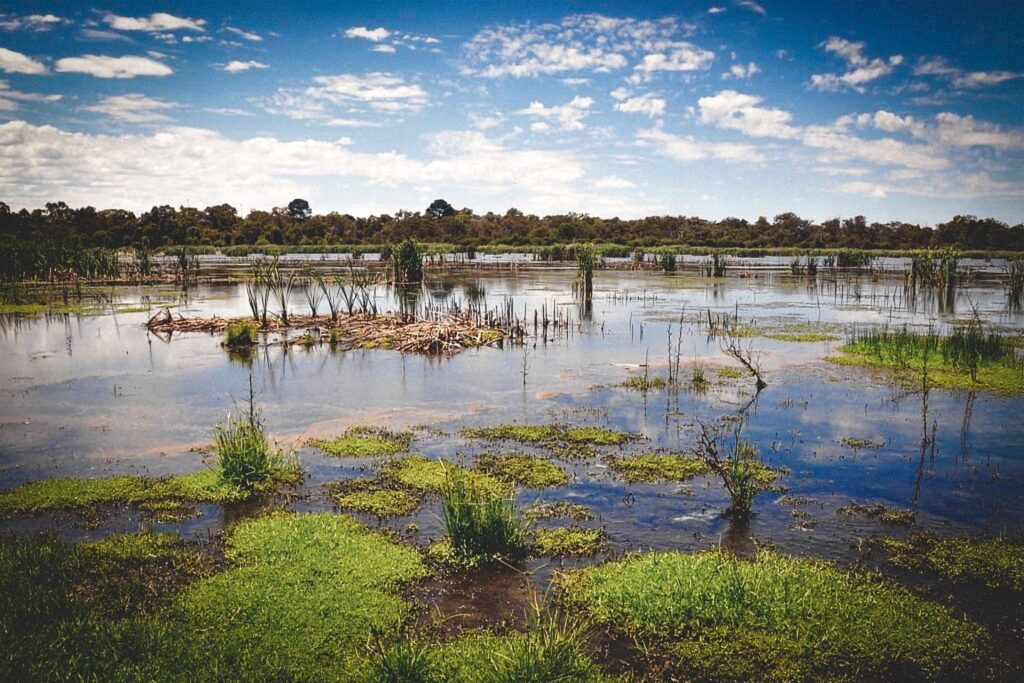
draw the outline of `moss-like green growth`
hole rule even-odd
[[[329,455],[339,457],[384,457],[396,455],[408,451],[412,435],[407,432],[396,433],[387,430],[361,426],[357,426],[347,430],[342,436],[327,440],[311,440],[309,444]]]
[[[527,509],[524,514],[530,520],[561,518],[567,518],[578,521],[590,520],[595,517],[586,506],[579,504],[562,501],[540,504],[534,505]]]
[[[465,437],[494,440],[509,440],[523,443],[546,444],[560,444],[621,445],[640,438],[636,434],[598,427],[569,427],[562,425],[528,425],[507,424],[488,427],[465,429],[460,433]]]
[[[534,533],[533,552],[538,555],[558,556],[573,555],[593,555],[607,550],[608,546],[606,533],[599,529],[588,529],[576,526],[570,527],[546,528],[536,529]]]
[[[512,490],[509,485],[489,475],[471,470],[467,470],[456,463],[445,460],[432,460],[416,455],[410,455],[396,460],[388,464],[382,471],[382,477],[398,484],[418,491],[434,493],[442,493],[451,474],[457,473],[467,478],[474,487],[502,496],[509,496]]]
[[[245,500],[251,493],[223,481],[218,469],[205,469],[190,474],[158,479],[133,476],[119,476],[97,479],[50,479],[31,482],[0,493],[0,515],[35,513],[57,510],[72,510],[112,504],[138,504],[159,501],[180,501],[221,503]],[[297,468],[289,467],[271,472],[271,478],[257,490],[263,493],[285,484],[291,484],[301,479],[301,472]]]
[[[386,488],[371,482],[364,482],[354,485],[348,481],[328,485],[332,499],[338,507],[382,518],[405,516],[413,513],[420,504],[420,497],[415,495],[404,489]]]
[[[643,392],[668,388],[671,384],[668,379],[660,376],[651,377],[644,375],[633,375],[618,385],[623,388]]]
[[[231,348],[244,347],[250,346],[257,343],[259,331],[256,323],[250,320],[240,320],[228,324],[225,333],[224,346]]]
[[[843,437],[840,441],[840,443],[854,450],[871,449],[877,449],[883,447],[885,442],[877,442],[867,439],[855,437]]]
[[[882,541],[883,546],[889,553],[889,560],[894,564],[908,569],[933,571],[952,581],[980,584],[999,590],[1008,590],[1024,593],[1024,544],[996,539],[946,538],[941,539],[926,535],[916,535],[906,542],[888,538]]]
[[[740,561],[722,552],[698,553],[658,552],[643,554],[570,574],[562,578],[563,596],[570,607],[582,609],[619,634],[637,639],[647,648],[666,649],[679,656],[684,679],[717,681],[766,680],[770,681],[963,679],[988,647],[984,630],[948,608],[920,599],[907,590],[867,575],[845,573],[828,563],[807,559],[791,559],[762,551],[753,561]]]
[[[536,488],[566,485],[569,481],[569,473],[549,460],[524,453],[505,453],[500,455],[484,454],[477,459],[477,468],[505,482],[529,488]]]
[[[143,511],[148,519],[157,522],[167,523],[184,521],[199,516],[199,510],[191,503],[170,499],[160,499],[141,502],[138,508]]]
[[[730,366],[724,366],[716,369],[716,375],[719,381],[733,380],[742,378],[746,376],[743,370]]]
[[[871,367],[885,370],[903,384],[920,387],[927,349],[927,374],[929,386],[945,389],[972,391],[981,389],[1004,395],[1024,396],[1024,366],[1011,351],[996,357],[977,356],[974,377],[953,352],[942,353],[947,338],[938,338],[933,335],[918,335],[904,333],[881,333],[841,346],[839,356],[831,356],[826,359],[838,365]],[[1012,346],[1004,341],[1000,344],[1007,350]]]
[[[803,342],[801,343],[834,341],[840,338],[817,326],[805,323],[799,324],[786,325],[779,329],[766,333],[764,336],[770,339],[791,342]]]
[[[623,480],[634,483],[651,483],[663,481],[682,482],[708,472],[706,465],[698,458],[677,454],[645,453],[616,459],[610,462],[610,466]]]
[[[837,510],[839,514],[850,516],[857,515],[880,519],[884,523],[902,526],[912,525],[916,519],[916,511],[909,509],[891,508],[879,503],[866,505],[853,501],[850,504]]]

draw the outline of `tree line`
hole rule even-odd
[[[950,247],[968,250],[1024,250],[1024,223],[1011,226],[997,219],[963,215],[932,227],[902,222],[870,223],[863,216],[814,222],[790,212],[751,221],[739,218],[711,220],[690,216],[653,216],[637,219],[602,218],[578,213],[543,216],[530,215],[513,208],[503,213],[476,214],[470,209],[455,210],[446,200],[435,200],[423,213],[407,211],[362,217],[336,212],[315,215],[306,200],[295,199],[286,206],[267,211],[253,210],[243,217],[229,203],[204,208],[157,206],[140,214],[120,209],[72,208],[62,202],[47,203],[43,209],[14,211],[0,201],[0,237],[5,243],[55,240],[87,247],[141,247],[156,249],[176,245],[230,246],[235,245],[346,245],[398,243],[409,237],[418,241],[472,246],[503,245],[536,247],[574,242],[616,243],[633,247],[654,247],[669,244],[721,248],[788,248],[916,249]]]

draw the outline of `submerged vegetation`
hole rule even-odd
[[[868,575],[844,573],[828,563],[807,559],[793,559],[762,551],[753,561],[738,560],[721,551],[704,553],[656,552],[638,555],[566,575],[562,580],[563,599],[572,609],[581,609],[617,636],[634,641],[642,650],[666,652],[671,667],[688,680],[727,681],[755,680],[786,681],[891,679],[910,680],[944,680],[966,677],[989,646],[983,629],[949,609],[916,597],[907,590]]]
[[[576,526],[571,527],[543,528],[535,530],[532,546],[533,552],[539,555],[555,556],[576,555],[593,555],[607,550],[607,536],[603,530],[597,529],[587,529]]]

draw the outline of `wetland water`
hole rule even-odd
[[[465,304],[468,286],[484,288],[486,305],[496,307],[510,297],[532,336],[533,309],[561,309],[572,319],[568,328],[528,338],[527,344],[473,349],[446,358],[381,350],[331,351],[329,347],[263,346],[247,360],[228,355],[218,334],[175,334],[170,340],[148,333],[143,323],[165,303],[184,316],[247,316],[246,292],[240,283],[201,284],[186,293],[166,287],[119,287],[106,291],[122,314],[0,318],[0,489],[48,477],[179,474],[206,467],[199,451],[213,441],[213,427],[247,392],[250,372],[271,439],[296,450],[308,478],[283,504],[296,510],[333,509],[323,484],[347,477],[373,477],[379,460],[323,457],[306,440],[336,436],[352,425],[414,430],[411,452],[470,463],[482,452],[519,449],[552,458],[572,474],[569,486],[518,491],[521,503],[568,501],[589,507],[595,518],[579,524],[606,530],[611,556],[632,549],[701,549],[716,545],[772,544],[783,553],[852,561],[860,538],[908,533],[876,518],[836,513],[853,501],[916,510],[914,528],[943,534],[1020,535],[1024,469],[1024,398],[932,389],[927,400],[866,369],[837,366],[824,360],[856,326],[942,327],[971,316],[972,306],[987,324],[1019,335],[1024,317],[1008,311],[1003,285],[981,276],[958,290],[952,307],[922,293],[908,304],[898,276],[859,274],[819,275],[816,285],[782,272],[770,259],[733,263],[726,278],[627,270],[597,270],[592,311],[585,316],[572,297],[573,269],[499,266],[432,269],[415,305]],[[719,481],[707,475],[679,483],[627,483],[607,466],[607,456],[656,451],[691,453],[699,423],[731,416],[732,425],[758,447],[762,461],[787,473],[778,481],[791,498],[774,491],[756,496],[749,526],[737,530],[721,515],[729,499]],[[475,442],[458,436],[461,428],[509,423],[595,425],[642,434],[646,439],[621,447],[601,447],[588,456],[558,458],[538,447]],[[98,523],[63,514],[0,519],[0,533],[55,528],[68,538],[97,537],[115,530],[136,530],[143,520],[129,509]],[[757,395],[750,376],[724,370],[739,367],[706,332],[707,312],[737,319],[761,360],[768,386]],[[644,393],[619,386],[631,376],[664,376],[669,369],[669,333],[687,379],[696,364],[711,381],[706,391],[653,389]],[[438,501],[429,498],[416,513],[385,522],[423,547],[443,534]],[[198,518],[154,527],[199,537],[218,530],[253,509],[207,505]],[[763,336],[812,331],[833,337],[826,341],[794,341]],[[399,308],[392,290],[379,285],[375,298],[382,313]],[[531,562],[538,584],[550,575],[550,560]],[[295,292],[293,311],[307,310],[302,294]],[[978,263],[977,271],[998,272],[999,267]]]

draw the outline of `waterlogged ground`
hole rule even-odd
[[[219,337],[192,333],[163,338],[147,333],[143,323],[164,305],[181,316],[247,316],[244,286],[236,283],[202,284],[184,293],[172,287],[119,287],[105,293],[117,306],[100,315],[0,318],[0,490],[48,477],[173,476],[205,468],[203,450],[213,442],[213,428],[248,391],[250,375],[272,440],[296,451],[307,476],[299,487],[263,504],[198,504],[185,521],[160,522],[134,508],[84,515],[62,512],[0,518],[0,533],[23,535],[46,529],[74,542],[145,527],[203,540],[274,504],[299,512],[336,510],[328,484],[351,478],[375,479],[397,457],[333,457],[308,442],[336,437],[355,425],[410,432],[409,453],[475,466],[481,455],[520,452],[540,456],[568,473],[568,484],[517,490],[521,504],[571,502],[590,511],[580,519],[543,519],[539,527],[576,526],[604,532],[595,555],[528,559],[524,573],[486,572],[464,576],[456,589],[431,582],[416,589],[416,597],[471,626],[492,624],[526,604],[532,586],[544,591],[556,568],[598,564],[632,550],[700,550],[720,546],[750,554],[759,544],[783,554],[819,558],[849,566],[871,557],[864,539],[931,533],[943,537],[1021,537],[1024,499],[1024,398],[983,392],[911,391],[878,372],[826,362],[853,330],[876,326],[944,329],[977,313],[988,327],[1019,336],[1024,330],[1024,315],[1010,311],[995,266],[974,264],[981,274],[950,303],[924,291],[909,299],[901,278],[887,274],[822,276],[812,285],[755,259],[735,264],[726,278],[710,279],[688,270],[671,276],[649,271],[597,270],[592,311],[583,311],[572,297],[573,269],[472,265],[433,271],[415,306],[442,307],[467,301],[467,287],[485,290],[484,306],[496,309],[510,298],[531,335],[527,345],[479,348],[444,359],[377,349],[333,353],[329,347],[264,346],[246,359],[227,354]],[[693,452],[700,423],[724,419],[780,474],[769,491],[755,497],[750,524],[735,524],[722,514],[730,502],[719,480],[704,474],[682,481],[631,481],[613,464],[632,455]],[[565,448],[468,437],[462,430],[507,423],[603,427],[640,436],[624,445]],[[353,512],[365,524],[393,529],[407,543],[425,548],[443,535],[440,502],[428,494],[414,512],[385,520]],[[709,316],[731,316],[763,367],[767,387],[762,392],[706,330]],[[625,381],[666,377],[676,355],[683,388],[627,389]],[[534,334],[533,312],[545,307],[571,322],[566,326]],[[375,294],[380,312],[398,309],[395,293],[380,285]],[[709,384],[700,392],[688,384],[695,367],[703,371]],[[306,301],[296,292],[291,308],[305,313]]]

